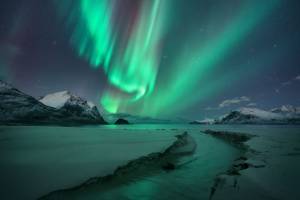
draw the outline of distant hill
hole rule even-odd
[[[296,107],[289,105],[283,105],[283,106],[269,110],[265,110],[256,108],[252,108],[245,107],[234,110],[222,116],[215,119],[211,119],[197,120],[192,121],[188,124],[279,124],[277,125],[284,124],[300,124],[300,107]]]
[[[216,119],[216,123],[221,124],[300,124],[300,110],[299,106],[298,108],[291,106],[283,106],[279,108],[275,108],[268,111],[260,109],[254,108],[241,108],[237,110],[233,111],[232,111],[224,116],[217,120]]]
[[[108,113],[103,116],[107,122],[113,123],[117,120],[120,119],[124,119],[133,124],[164,124],[181,123],[186,123],[185,121],[178,119],[163,119],[148,117],[141,116],[128,114],[124,113],[121,113],[111,114]]]

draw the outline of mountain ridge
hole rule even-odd
[[[83,106],[79,104],[65,104],[59,108],[48,106],[31,96],[22,92],[11,85],[1,80],[0,81],[0,124],[7,125],[51,125],[49,124],[58,125],[74,125],[97,124],[106,124],[106,123],[100,114],[95,106],[88,110]],[[85,106],[89,106],[86,100],[81,99]]]

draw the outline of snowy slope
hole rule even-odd
[[[64,106],[71,97],[71,94],[67,91],[61,91],[63,92],[58,92],[51,94],[49,94],[39,100],[42,103],[48,106],[53,107],[58,109]]]
[[[89,102],[82,98],[73,94],[68,91],[60,91],[62,92],[58,92],[50,94],[49,94],[41,98],[39,101],[44,104],[48,106],[53,107],[59,109],[67,105],[76,105],[84,107],[86,109],[92,109],[96,106],[91,102]]]

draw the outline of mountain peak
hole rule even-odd
[[[44,104],[48,106],[53,107],[59,109],[63,107],[68,104],[69,105],[81,105],[86,107],[92,109],[95,107],[95,104],[80,97],[75,95],[70,92],[66,90],[64,91],[63,91],[52,93],[40,98],[39,101]]]
[[[57,92],[50,94],[49,94],[41,98],[39,101],[44,104],[48,106],[53,107],[58,109],[64,106],[68,100],[72,97],[72,94],[68,91],[59,91],[61,92]]]
[[[64,112],[73,113],[73,112],[80,113],[83,115],[94,117],[95,119],[100,118],[100,114],[97,108],[93,103],[86,100],[85,99],[75,95],[68,91],[59,91],[61,92],[57,92],[50,94],[49,94],[41,98],[39,101],[45,105],[58,109]]]

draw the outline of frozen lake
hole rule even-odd
[[[186,125],[131,125],[127,126],[70,127],[0,127],[0,193],[1,199],[35,199],[52,191],[73,187],[82,183],[91,177],[102,176],[113,172],[118,166],[126,164],[130,160],[155,152],[160,152],[164,150],[175,141],[175,135],[180,134],[186,131],[193,136],[198,145],[195,154],[185,159],[193,161],[183,167],[168,173],[164,172],[150,176],[146,176],[104,192],[91,191],[66,194],[67,199],[199,199],[208,199],[211,187],[216,175],[227,170],[233,161],[240,155],[240,151],[223,141],[201,133],[204,129],[235,131],[259,135],[248,142],[251,147],[260,152],[267,164],[266,168],[245,170],[241,178],[239,192],[233,191],[229,188],[216,192],[215,199],[240,199],[241,194],[247,194],[244,199],[253,199],[298,199],[299,195],[297,184],[300,177],[300,127],[294,126],[226,126],[216,125],[212,126]],[[290,194],[289,198],[285,194]]]

